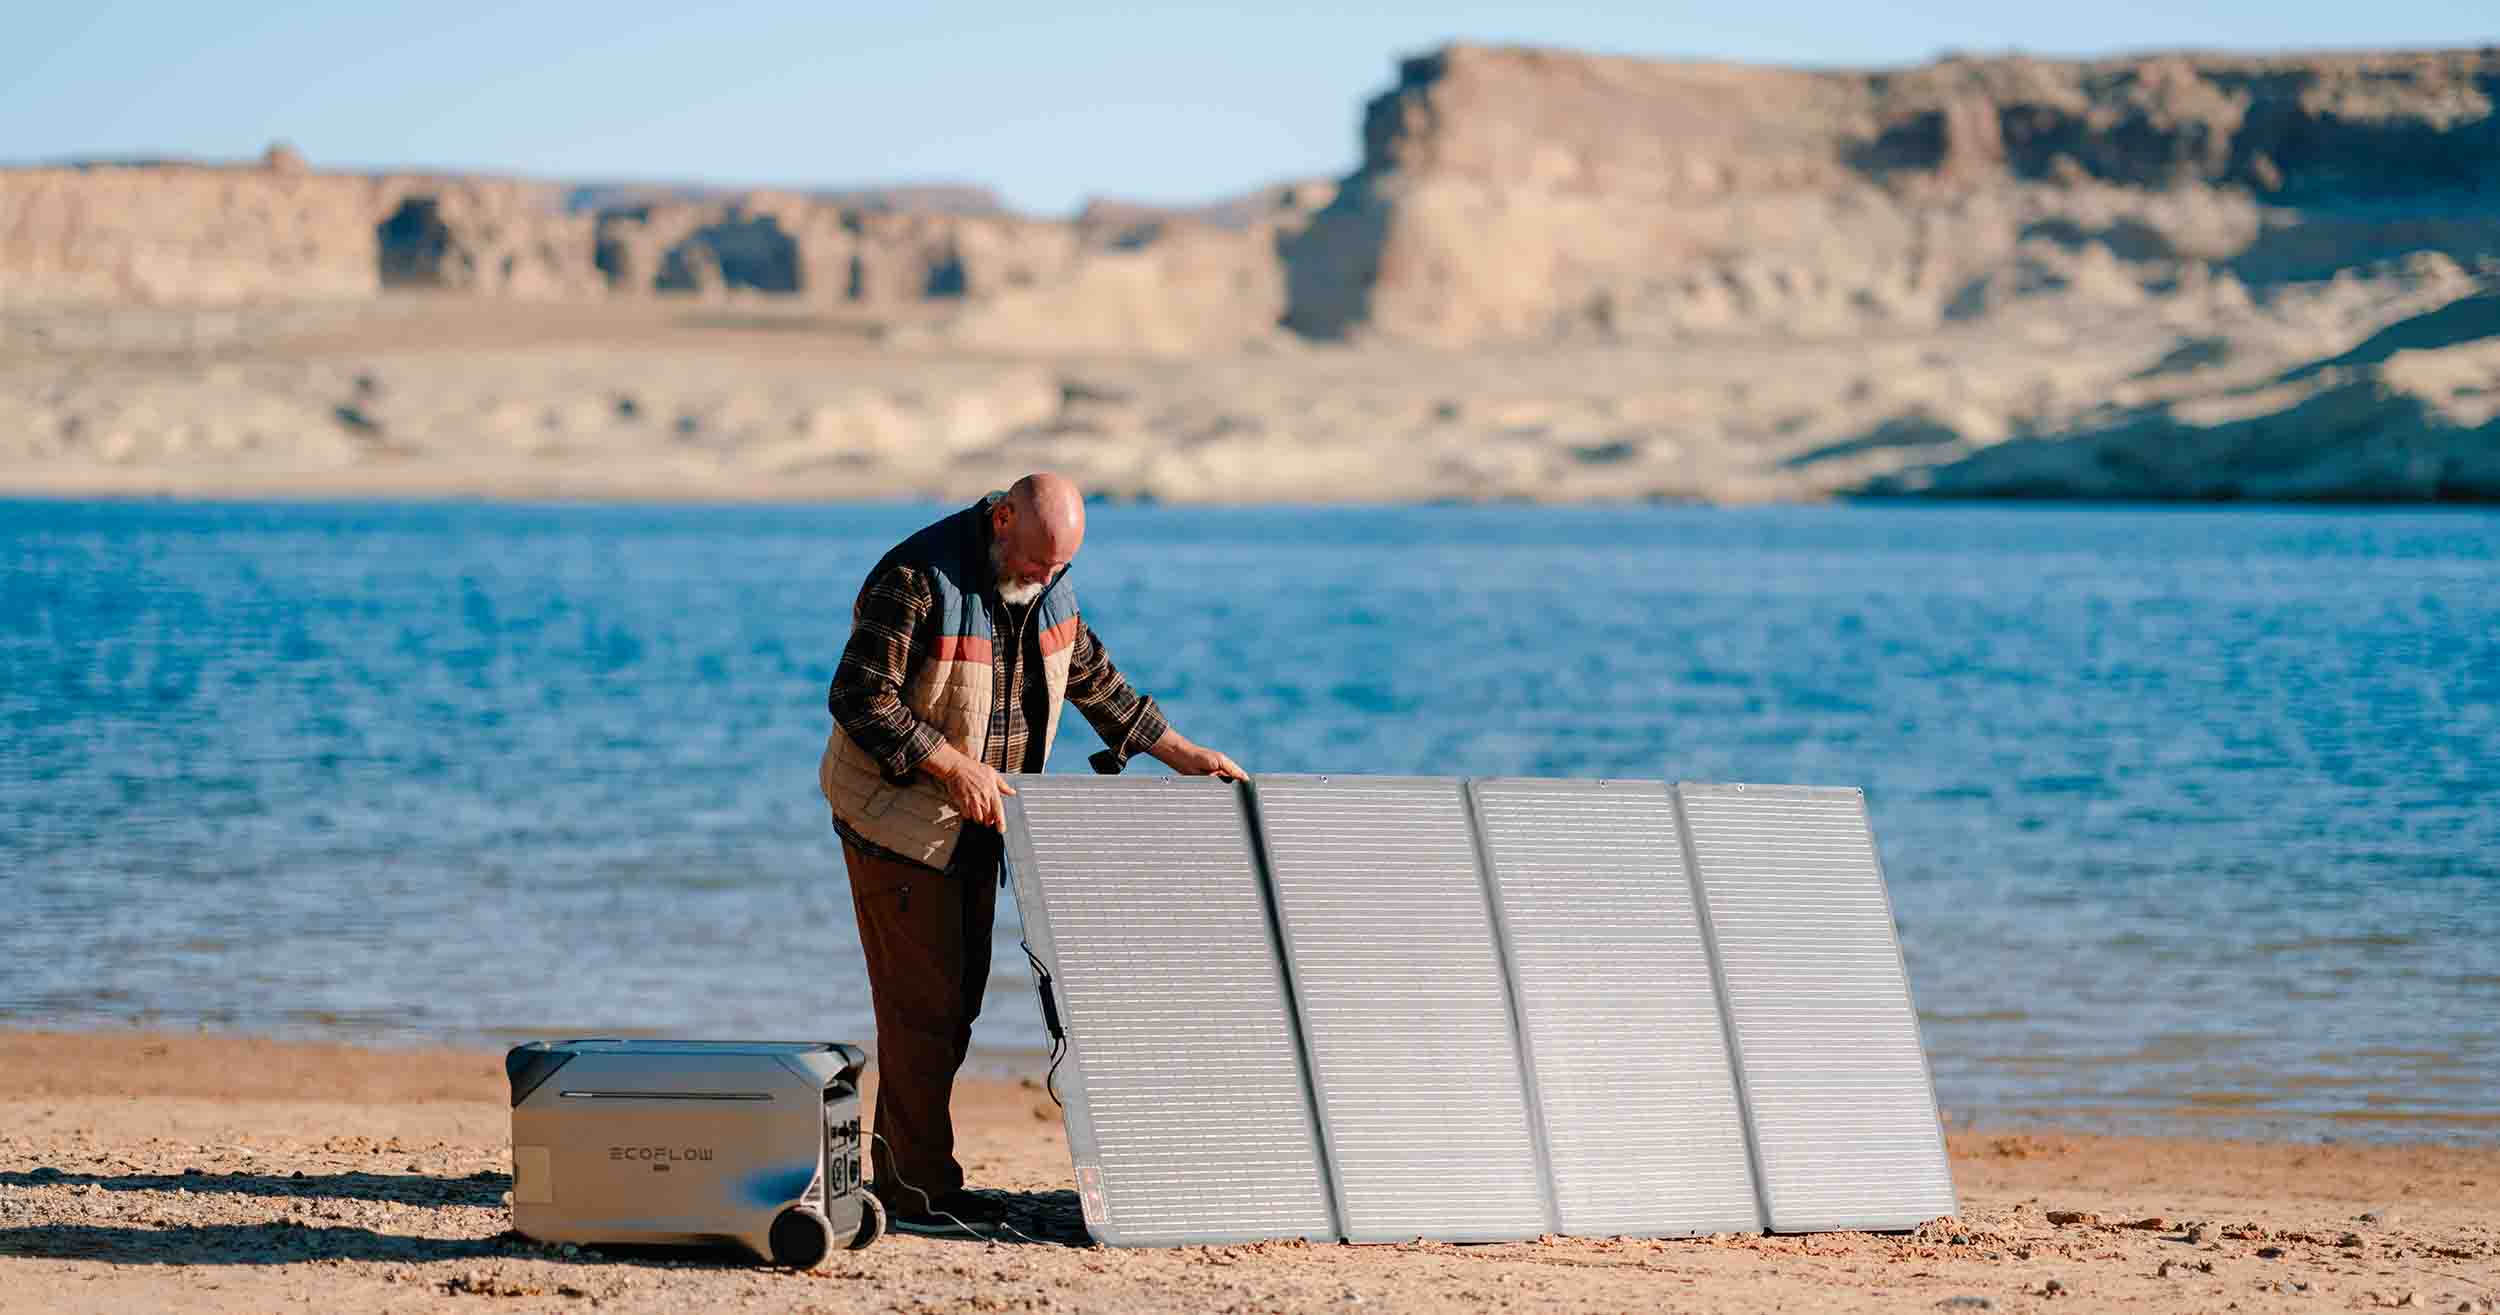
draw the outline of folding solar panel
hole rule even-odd
[[[1911,1227],[1956,1209],[1935,1102],[1892,915],[1861,792],[1854,789],[1687,784],[1676,792],[1718,964],[1771,1229],[1784,1232]]]
[[[1008,799],[1009,859],[1029,947],[1045,971],[1069,1048],[1058,1078],[1086,1227],[1109,1245],[1175,1245],[1295,1237],[1333,1241],[1338,1235],[1293,1016],[1238,786],[1204,778],[1095,778],[1029,775],[1010,778],[1020,793]]]
[[[1249,790],[1202,779],[1021,777],[1008,809],[1009,857],[1030,943],[1072,1049],[1059,1082],[1088,1230],[1111,1245],[1188,1244],[1270,1238],[1501,1240],[1553,1231],[1590,1235],[1909,1227],[1956,1208],[1928,1076],[1862,796],[1853,790],[1580,781],[1263,776]]]
[[[1355,1241],[1519,1239],[1554,1228],[1496,941],[1462,786],[1455,779],[1259,776],[1253,796],[1346,1238]]]
[[[1761,1230],[1762,1221],[1720,1006],[1669,786],[1657,781],[1490,779],[1469,783],[1535,1088],[1539,1095],[1562,1233],[1661,1236]]]

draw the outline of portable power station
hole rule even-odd
[[[860,1049],[843,1043],[585,1039],[529,1042],[505,1056],[512,1101],[514,1228],[539,1242],[589,1244],[735,1245],[773,1263],[806,1270],[821,1262],[837,1242],[854,1250],[868,1245],[885,1231],[885,1210],[864,1188],[858,1078],[868,1059]]]

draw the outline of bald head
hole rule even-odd
[[[993,541],[992,554],[1000,595],[1011,604],[1029,601],[1075,558],[1083,543],[1085,515],[1082,493],[1073,482],[1055,473],[1039,472],[1020,478],[990,512]]]
[[[1085,523],[1084,501],[1081,492],[1073,481],[1053,472],[1035,472],[1020,479],[1010,488],[1010,497],[1021,504],[1020,509],[1031,516],[1055,543],[1065,543],[1071,557],[1082,542]]]

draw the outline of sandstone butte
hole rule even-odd
[[[474,176],[317,172],[280,147],[255,165],[91,164],[0,171],[0,310],[21,321],[100,308],[379,301],[410,291],[494,299],[756,305],[888,317],[888,349],[978,359],[1205,362],[1270,361],[1276,375],[1394,369],[1455,377],[1379,405],[1457,453],[1385,495],[1807,497],[1851,494],[2435,500],[2500,499],[2500,49],[2268,56],[2160,55],[2085,61],[1953,57],[1910,69],[1820,72],[1457,45],[1402,62],[1395,84],[1362,110],[1360,166],[1344,178],[1281,184],[1194,211],[1100,202],[1064,221],[1011,214],[975,187],[843,193],[590,185]],[[1466,363],[1500,359],[1612,380],[1614,426],[1573,426],[1562,408],[1485,407]],[[1223,437],[1292,426],[1246,401],[1195,468],[1125,483],[1139,493],[1224,497]],[[1058,396],[1117,429],[1100,392],[1071,384]],[[1700,396],[1721,361],[1731,379],[1771,361],[1767,377]],[[1512,439],[1529,454],[1502,466],[1464,448]],[[1273,436],[1236,463],[1263,470]],[[1149,447],[1177,432],[1136,420]]]

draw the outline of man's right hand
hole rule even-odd
[[[942,744],[922,765],[921,770],[937,782],[947,793],[955,809],[965,820],[997,830],[1003,830],[1003,797],[1017,793],[995,769],[948,744]]]

